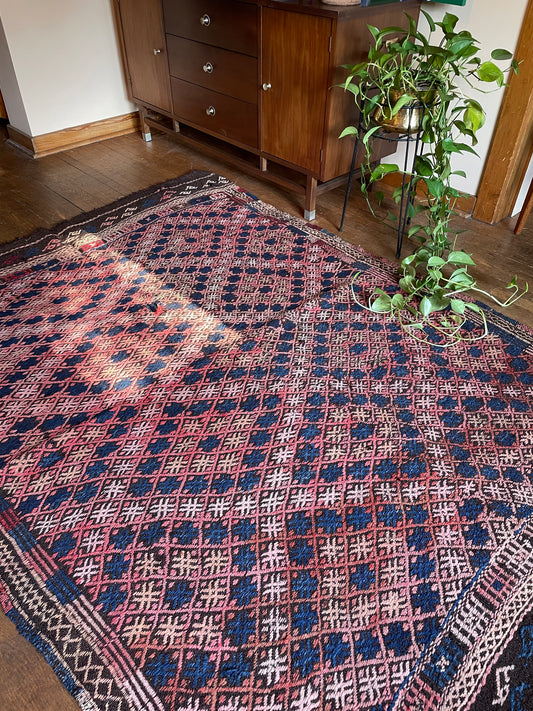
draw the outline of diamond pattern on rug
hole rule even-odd
[[[60,266],[47,263],[23,277],[18,285],[16,297],[1,313],[0,326],[6,335],[0,342],[3,356],[0,366],[0,392],[4,405],[0,434],[9,435],[3,444],[0,459],[32,444],[36,437],[41,438],[82,421],[92,413],[101,409],[102,396],[109,406],[127,397],[142,398],[147,387],[156,381],[163,371],[181,368],[198,355],[230,347],[242,340],[241,336],[212,316],[175,293],[162,305],[158,299],[161,293],[157,280],[128,260],[99,247],[91,259],[81,258],[78,263],[68,262]]]
[[[121,224],[120,236],[114,231],[108,238],[118,252],[136,266],[142,265],[160,285],[162,302],[166,295],[179,291],[181,297],[202,308],[237,330],[264,323],[285,311],[298,307],[308,299],[351,275],[352,271],[323,240],[309,240],[304,230],[277,217],[254,210],[246,193],[234,194],[215,191],[189,200],[187,209],[178,209],[169,201],[163,213],[144,212]]]
[[[194,266],[164,300],[158,288],[172,271],[176,252],[159,254],[150,267],[152,249],[169,217],[167,211],[140,240],[132,237],[132,216],[121,217],[118,237],[111,239],[112,218],[107,218],[101,245],[85,253],[70,278],[83,280],[81,303],[89,302],[88,272],[119,274],[116,294],[98,318],[75,334],[64,317],[57,343],[71,354],[97,329],[92,359],[81,359],[65,382],[101,382],[116,353],[128,352],[112,383],[128,368],[138,380],[157,356],[166,361],[141,387],[108,388],[88,406],[76,391],[54,398],[31,384],[39,379],[39,358],[25,379],[10,381],[7,403],[28,399],[17,445],[6,452],[0,478],[8,519],[20,524],[5,526],[12,550],[21,548],[11,531],[29,531],[35,538],[32,568],[49,591],[60,574],[98,624],[103,638],[107,629],[117,645],[104,653],[114,685],[124,657],[132,660],[155,707],[193,711],[307,711],[411,709],[422,689],[425,708],[441,711],[468,697],[474,675],[495,665],[494,630],[510,639],[528,610],[528,587],[533,581],[530,528],[533,511],[531,412],[533,365],[530,335],[500,322],[483,343],[441,351],[405,337],[395,323],[360,309],[351,297],[343,270],[367,265],[366,279],[388,281],[387,269],[346,245],[346,255],[338,255],[340,241],[310,230],[311,247],[303,249],[307,260],[320,253],[336,270],[331,284],[312,276],[307,294],[287,310],[285,286],[270,295],[268,316],[235,329],[209,297],[190,306],[194,279],[206,254],[193,255]],[[234,188],[218,186],[209,202],[196,192],[183,199],[187,219],[215,204],[238,205],[228,218],[236,232],[250,224],[248,262],[269,270],[268,261],[257,257],[253,225],[279,216]],[[68,613],[69,632],[51,620],[48,632],[79,687],[101,699],[106,680],[92,687],[79,648],[84,631],[83,618]],[[14,619],[29,610],[6,561],[0,575],[6,588],[3,604]],[[130,248],[127,268],[150,276],[131,296],[131,311],[110,312],[131,286],[131,277],[120,272],[120,254]],[[146,299],[165,307],[154,322],[129,340],[122,341]],[[213,266],[219,290],[228,283],[234,246]],[[44,383],[65,366],[62,354],[43,352]],[[44,431],[43,422],[82,408],[86,416]],[[38,345],[27,343],[29,332],[16,344],[4,344],[8,356],[17,345],[40,348],[56,327],[48,321]],[[171,243],[187,234],[180,212],[172,218]],[[56,291],[41,289],[39,313],[49,313]],[[167,264],[152,292],[152,267]],[[285,224],[278,237],[290,255]],[[19,314],[35,313],[34,305],[21,303]],[[202,222],[205,232],[216,230],[216,224]],[[116,322],[125,330],[108,337]],[[165,210],[177,207],[166,195]],[[5,376],[17,372],[11,360]],[[20,324],[11,324],[16,339]]]

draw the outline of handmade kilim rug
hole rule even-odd
[[[394,267],[261,202],[219,176],[196,172],[34,236],[2,252],[0,272],[0,602],[7,615],[43,654],[83,709],[202,711],[444,711],[533,708],[533,333],[489,311],[490,334],[482,341],[442,349],[408,338],[394,322],[361,309],[350,296],[351,279],[360,271],[360,289],[393,286]]]

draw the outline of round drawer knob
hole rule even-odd
[[[207,63],[203,65],[203,71],[206,73],[210,74],[212,73],[214,68],[213,65],[209,62],[207,62]]]
[[[211,117],[215,116],[216,112],[215,108],[213,106],[209,106],[206,110],[206,114]]]
[[[262,86],[263,90],[266,91],[270,90],[272,87],[271,83],[266,83],[265,81]]]
[[[207,14],[203,14],[200,18],[200,22],[202,26],[207,27],[211,24],[211,19],[209,15]]]

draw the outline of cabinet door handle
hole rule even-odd
[[[207,14],[203,14],[200,18],[200,24],[205,27],[208,27],[211,23],[211,19],[209,15]]]
[[[266,83],[265,81],[262,86],[263,90],[266,91],[270,90],[272,87],[271,83]]]
[[[216,112],[215,108],[213,106],[209,106],[206,110],[206,114],[211,117],[215,116]]]
[[[212,73],[214,68],[213,65],[209,62],[207,62],[207,63],[203,65],[203,71],[206,73],[210,74]]]
[[[161,49],[155,48],[153,50],[154,55],[157,55],[161,53],[162,51]]]

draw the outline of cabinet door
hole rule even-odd
[[[284,10],[264,7],[262,21],[262,81],[263,85],[262,98],[261,150],[266,153],[318,175],[320,169],[321,151],[323,141],[330,55],[330,40],[332,32],[332,21],[328,18]]]
[[[161,0],[119,0],[120,17],[133,98],[169,112],[171,108],[169,72],[164,33]]]

